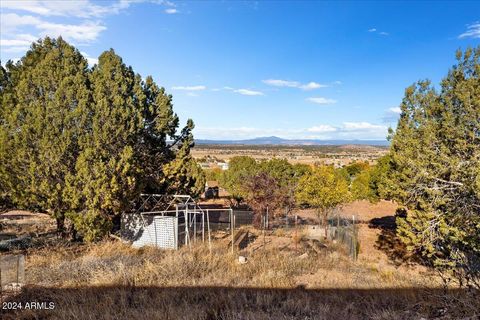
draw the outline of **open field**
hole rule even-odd
[[[387,147],[378,146],[358,145],[324,146],[289,146],[263,145],[259,146],[251,145],[196,145],[192,150],[192,155],[199,160],[208,157],[214,157],[219,160],[228,160],[233,157],[238,156],[250,156],[257,160],[267,160],[273,158],[284,158],[293,163],[313,164],[315,163],[334,164],[339,166],[347,164],[353,161],[368,161],[374,164],[376,159],[386,154],[388,150]]]
[[[211,251],[203,245],[182,248],[178,251],[167,251],[149,247],[137,250],[119,241],[109,241],[88,245],[72,243],[51,244],[44,248],[26,250],[26,287],[17,295],[10,295],[6,300],[18,302],[39,301],[54,302],[55,310],[9,310],[1,319],[29,319],[33,318],[66,319],[146,319],[328,319],[415,319],[428,318],[451,319],[473,319],[480,309],[480,302],[473,296],[454,288],[444,292],[439,277],[423,267],[398,263],[390,259],[388,253],[378,246],[378,237],[383,230],[371,226],[371,220],[391,216],[396,208],[395,204],[388,202],[373,204],[362,201],[343,207],[341,214],[348,216],[355,212],[361,221],[359,234],[361,246],[358,261],[353,261],[345,254],[342,246],[330,242],[321,252],[311,250],[302,238],[306,234],[301,225],[298,229],[281,229],[270,231],[263,237],[261,231],[250,228],[252,241],[241,253],[247,257],[247,264],[238,263],[238,253],[232,254],[227,238],[215,241]],[[306,221],[316,219],[308,209],[295,212]]]

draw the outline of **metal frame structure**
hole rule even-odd
[[[211,241],[210,212],[229,211],[230,226],[233,237],[235,219],[232,209],[202,209],[196,201],[189,195],[175,195],[153,194],[141,194],[140,199],[141,203],[136,212],[140,217],[143,229],[146,230],[151,223],[160,222],[164,219],[174,218],[174,244],[173,246],[175,250],[179,248],[180,244],[189,245],[198,241],[204,242],[208,241],[209,247],[211,250]],[[154,239],[152,239],[152,234],[149,233],[150,243],[158,244],[157,228],[155,227]],[[147,217],[152,217],[151,222],[147,221]],[[166,227],[166,222],[160,225]]]

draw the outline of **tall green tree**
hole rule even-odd
[[[17,64],[7,63],[7,71],[10,76],[10,83],[2,94],[2,105],[4,121],[2,132],[1,167],[9,170],[6,184],[10,191],[12,199],[20,206],[48,211],[56,218],[59,231],[63,233],[65,212],[69,210],[69,204],[62,195],[62,191],[65,187],[65,177],[73,171],[78,153],[78,138],[82,133],[85,122],[81,115],[86,113],[90,97],[88,86],[88,72],[86,59],[76,49],[61,39],[46,38],[35,43],[22,59]]]
[[[323,225],[325,226],[325,236],[327,236],[327,221],[330,214],[339,206],[350,201],[350,197],[349,187],[342,174],[331,166],[317,166],[311,171],[313,172],[300,178],[297,188],[296,197],[298,204],[305,204],[316,209],[316,213],[319,221],[323,221]]]
[[[410,250],[423,258],[424,262],[442,271],[448,276],[452,276],[463,284],[480,286],[480,95],[480,48],[457,52],[458,63],[449,72],[442,82],[440,91],[436,91],[429,81],[421,81],[407,89],[401,105],[402,113],[392,140],[391,152],[389,189],[395,200],[405,205],[409,211],[407,217],[398,219],[398,234]]]
[[[241,202],[246,196],[246,191],[244,187],[245,181],[251,177],[258,173],[258,165],[256,161],[252,157],[244,156],[237,156],[231,158],[229,162],[229,169],[225,173],[224,177],[224,181],[222,181],[222,184],[236,202],[238,206]]]
[[[130,205],[140,192],[177,194],[183,192],[197,197],[203,189],[205,181],[203,172],[190,155],[190,149],[193,145],[193,137],[191,132],[194,126],[193,121],[188,120],[186,126],[177,133],[179,122],[177,115],[173,111],[172,97],[166,94],[164,89],[157,86],[149,76],[144,83],[139,75],[134,73],[131,67],[127,67],[114,51],[110,50],[100,55],[98,63],[91,72],[92,104],[88,114],[90,126],[79,143],[81,151],[76,164],[75,175],[69,177],[69,185],[64,194],[71,200],[72,208],[71,216],[77,228],[87,240],[94,240],[108,232],[121,213],[130,209]]]
[[[17,206],[48,211],[56,218],[59,231],[65,234],[65,217],[73,222],[71,232],[78,231],[85,240],[94,240],[106,235],[122,212],[127,211],[140,192],[169,193],[186,193],[198,195],[204,184],[204,174],[191,156],[193,121],[188,120],[187,125],[179,130],[179,119],[173,111],[172,96],[166,94],[164,89],[157,86],[149,76],[144,82],[112,49],[102,54],[97,65],[92,69],[88,68],[85,58],[73,47],[60,38],[56,39],[45,38],[36,42],[18,63],[7,63],[6,69],[0,69],[0,197],[8,190],[8,196]]]
[[[0,61],[0,208],[6,207],[10,205],[10,193],[8,179],[9,181],[8,162],[8,132],[6,126],[6,111],[8,107],[9,91],[11,91],[10,77],[6,69],[2,66]]]
[[[135,144],[141,132],[142,122],[142,109],[145,98],[140,77],[135,75],[131,67],[127,67],[119,56],[111,50],[100,55],[98,64],[94,68],[89,77],[92,95],[92,102],[86,116],[90,125],[84,132],[79,142],[80,152],[74,173],[68,176],[69,188],[64,191],[66,197],[71,200],[72,208],[70,216],[73,220],[77,229],[89,240],[97,238],[110,229],[111,217],[127,209],[129,204],[139,192],[137,179],[141,171],[136,155]]]

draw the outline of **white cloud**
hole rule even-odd
[[[262,80],[262,82],[268,85],[279,87],[296,87],[300,86],[300,83],[296,81],[292,81],[276,79],[268,79],[266,80]]]
[[[165,13],[170,14],[175,14],[179,12],[177,9],[173,8],[167,8],[169,9],[165,9]]]
[[[397,122],[401,113],[402,112],[400,107],[392,107],[388,109],[386,109],[384,114],[382,118],[383,122],[392,124]]]
[[[308,132],[320,133],[329,132],[334,132],[338,129],[330,125],[317,125],[319,126],[314,126],[310,128],[307,129]]]
[[[87,60],[89,66],[92,67],[96,64],[98,64],[98,59],[96,58],[91,57],[88,53],[82,51],[81,53]]]
[[[97,40],[101,33],[107,29],[103,21],[104,17],[121,13],[135,3],[148,2],[168,7],[165,13],[173,13],[175,4],[165,0],[120,0],[107,2],[94,2],[87,0],[55,1],[39,0],[25,0],[21,1],[1,0],[0,5],[1,9],[0,16],[1,44],[0,51],[5,52],[25,52],[36,39],[47,36],[54,37],[62,36],[66,40],[76,45],[85,45]]]
[[[466,31],[458,36],[459,39],[468,38],[480,38],[480,22],[475,22],[475,23],[468,25],[467,26],[467,31]]]
[[[298,88],[301,88],[303,90],[307,90],[305,91],[317,89],[319,88],[328,87],[327,85],[321,84],[314,82],[309,82],[309,83],[302,85]]]
[[[15,39],[6,39],[0,38],[0,46],[5,47],[16,47],[21,46],[26,47],[30,46],[31,43],[37,40],[37,38],[29,34],[18,34]]]
[[[191,91],[199,91],[206,90],[207,88],[206,86],[202,85],[197,85],[193,86],[173,86],[172,89],[174,90]]]
[[[387,127],[366,122],[346,122],[341,125],[337,126],[326,124],[322,124],[308,128],[293,128],[289,129],[281,128],[258,128],[246,126],[234,127],[205,127],[199,126],[194,129],[195,137],[201,139],[212,139],[216,140],[227,139],[248,139],[257,137],[272,136],[276,136],[287,139],[344,139],[348,140],[355,139],[377,139],[384,140],[387,135]]]
[[[257,91],[246,89],[237,89],[233,91],[242,95],[251,96],[260,96],[264,95],[264,93],[259,91]]]
[[[20,15],[13,13],[6,14],[1,14],[1,26],[3,31],[2,38],[10,36],[15,39],[25,40],[25,37],[18,37],[25,34],[17,34],[18,29],[24,26],[31,26],[38,30],[39,36],[28,35],[32,40],[40,37],[47,36],[56,37],[61,36],[67,40],[72,41],[88,42],[96,39],[102,31],[106,30],[106,27],[97,22],[89,21],[85,21],[79,24],[64,24],[49,22],[39,18],[27,15]]]
[[[385,129],[385,126],[372,124],[368,122],[344,122],[343,125],[343,129],[347,131],[369,130]]]
[[[305,99],[310,102],[323,105],[334,104],[337,102],[336,100],[332,99],[330,99],[322,97],[312,97]]]
[[[116,1],[108,5],[98,5],[88,0],[60,1],[26,0],[22,1],[14,0],[16,1],[4,0],[1,3],[1,8],[19,11],[23,11],[47,17],[52,16],[56,16],[84,18],[96,18],[108,15],[118,14],[121,11],[128,8],[133,3],[145,2],[141,0],[124,0]]]
[[[334,81],[333,84],[336,85],[340,85],[343,83],[341,81],[337,80],[338,81]]]
[[[374,28],[368,29],[368,32],[373,33],[374,33],[384,36],[388,36],[389,34],[389,33],[382,31],[378,31],[378,29]]]
[[[102,25],[98,22],[87,21],[78,25],[43,22],[35,26],[36,28],[41,30],[39,34],[43,37],[46,36],[55,37],[62,36],[65,40],[70,41],[83,43],[87,42],[91,42],[97,39],[101,32],[107,29],[106,27]]]
[[[269,79],[265,80],[262,80],[262,82],[268,85],[278,87],[285,87],[298,88],[304,90],[312,90],[325,87],[329,87],[327,85],[321,84],[315,82],[311,82],[304,84],[301,83],[297,81],[293,81],[277,79]]]
[[[391,113],[400,114],[402,113],[400,112],[402,112],[400,107],[392,107],[387,110],[391,112]]]

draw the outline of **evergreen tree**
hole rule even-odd
[[[407,89],[401,105],[402,113],[391,146],[391,163],[389,190],[394,198],[408,208],[408,217],[398,219],[400,237],[407,244],[408,248],[423,258],[425,262],[464,283],[480,286],[480,94],[480,47],[474,50],[468,49],[464,54],[457,52],[458,64],[452,68],[441,84],[441,91],[437,92],[428,81],[422,81]]]
[[[92,69],[88,69],[86,60],[78,51],[60,38],[56,40],[46,38],[32,45],[31,50],[16,64],[9,62],[5,69],[0,69],[0,197],[11,199],[17,206],[50,212],[57,220],[58,229],[64,234],[65,216],[73,221],[71,233],[79,232],[86,241],[99,239],[111,230],[112,225],[122,212],[129,210],[132,202],[142,192],[199,194],[204,188],[204,174],[191,156],[193,122],[188,120],[187,125],[178,132],[179,120],[173,111],[172,98],[149,77],[144,81],[111,50],[102,54],[97,65]]]
[[[82,132],[83,121],[82,117],[89,102],[87,71],[87,62],[78,51],[60,38],[57,40],[46,38],[33,44],[31,48],[17,64],[8,63],[7,68],[11,82],[2,94],[2,112],[4,119],[2,134],[1,166],[3,171],[8,168],[7,188],[11,191],[12,200],[21,206],[49,211],[57,220],[57,225],[60,232],[64,232],[64,216],[69,207],[62,195],[62,191],[65,187],[65,176],[73,171],[78,153],[78,138]]]
[[[231,195],[235,201],[238,206],[241,202],[246,196],[246,191],[244,187],[245,181],[251,177],[258,173],[258,165],[255,159],[247,156],[237,156],[231,158],[229,164],[229,169],[225,172],[224,179],[222,183],[226,189]]]

